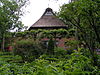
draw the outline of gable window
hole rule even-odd
[[[45,15],[53,15],[52,12],[47,11]]]

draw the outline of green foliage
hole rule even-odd
[[[7,63],[12,62],[20,62],[21,61],[21,57],[19,56],[13,56],[15,55],[11,52],[0,52],[0,64],[6,63],[9,62]]]
[[[12,59],[12,61],[15,61],[15,59],[22,59],[20,58],[12,55],[12,53],[0,53],[2,57],[0,57],[0,59],[6,59],[4,60],[0,60],[0,74],[3,75],[7,75],[5,74],[12,75],[98,75],[100,74],[100,70],[96,67],[98,66],[93,66],[91,60],[92,59],[87,58],[89,57],[84,56],[79,52],[75,51],[77,52],[75,52],[70,55],[66,56],[67,57],[69,58],[64,58],[62,54],[62,58],[57,58],[56,58],[55,59],[55,55],[51,56],[53,55],[43,55],[41,56],[37,59],[29,63],[30,62],[21,63],[15,62],[17,63],[9,61],[9,63],[6,61],[9,59],[11,59],[11,55],[14,59]],[[7,55],[9,56],[7,58],[3,58]],[[58,56],[59,57],[60,53],[59,55],[56,55],[56,57]],[[50,58],[52,59],[49,59]]]
[[[77,51],[77,46],[79,45],[79,41],[75,40],[70,40],[66,41],[66,44],[65,45],[70,48],[67,49],[72,50],[76,49]]]
[[[62,48],[57,47],[54,49],[54,53],[55,57],[60,59],[61,58],[66,58],[66,57],[68,54],[67,50],[62,49]]]
[[[45,30],[41,32],[43,32],[43,36],[49,38],[56,38],[54,39],[59,38],[67,37],[69,35],[67,30],[65,29],[55,29],[51,30]]]
[[[7,33],[11,31],[9,30],[12,30],[17,29],[15,30],[19,31],[24,27],[21,21],[19,20],[21,15],[22,15],[21,9],[22,10],[21,8],[25,5],[26,1],[27,0],[0,0],[0,40],[3,40],[0,42],[1,46],[3,52],[4,51],[5,45],[5,40],[6,42],[5,37],[9,34]]]
[[[87,48],[90,50],[92,57],[93,55],[94,65],[97,65],[95,61],[96,57],[95,59],[95,49],[98,49],[98,43],[100,46],[100,34],[99,36],[100,29],[99,24],[100,26],[100,7],[99,9],[100,4],[100,0],[78,0],[80,1],[76,1],[68,4],[64,4],[61,8],[61,10],[59,14],[59,16],[65,23],[69,25],[69,28],[76,28],[75,31],[76,36],[85,47],[86,48]]]
[[[95,1],[89,0],[82,0],[78,1],[68,4],[63,5],[60,12],[60,18],[68,24],[68,25],[74,27],[72,26],[76,26],[78,30],[78,38],[79,36],[81,41],[81,39],[83,40],[87,43],[93,47],[93,45],[97,45],[95,43],[100,41],[95,39],[99,39],[99,37],[98,33],[100,29],[98,28],[99,26],[99,21],[100,23],[99,19],[100,21],[99,14],[100,16],[99,12],[100,12],[99,8],[100,10],[99,5],[100,5],[99,2],[98,4],[99,0]]]
[[[42,49],[41,44],[36,42],[31,39],[24,39],[26,40],[21,40],[16,42],[14,45],[14,52],[16,55],[20,55],[22,57],[23,61],[32,61],[37,58],[44,52],[45,54],[45,50],[43,50],[43,47]]]
[[[50,38],[48,39],[52,38],[56,38],[54,39],[59,38],[64,38],[69,36],[68,31],[65,29],[58,29],[50,30],[38,29],[39,30],[34,30],[21,32],[17,32],[12,36],[16,37],[14,36],[18,37],[27,38],[31,38],[32,39],[33,37],[34,40],[44,38]]]

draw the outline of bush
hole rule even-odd
[[[57,56],[63,56],[67,55],[67,51],[62,48],[56,47],[54,50],[54,54]]]
[[[63,60],[61,58],[56,58],[51,55],[48,55],[44,54],[39,58],[32,62],[19,63],[17,62],[7,62],[9,58],[10,60],[12,56],[14,58],[11,60],[19,59],[19,56],[17,56],[17,58],[11,54],[7,53],[0,53],[1,54],[3,54],[0,57],[1,61],[0,59],[0,75],[100,75],[100,70],[97,66],[93,66],[91,61],[92,60],[87,57],[81,54],[80,52],[76,51],[75,52],[68,56],[70,56],[70,59],[68,59],[63,57],[62,56]],[[60,54],[60,49],[59,52],[58,53],[59,55],[55,55],[59,57]],[[62,55],[64,52],[61,53]]]
[[[17,41],[15,45],[14,43],[14,54],[19,55],[22,57],[23,61],[31,61],[37,58],[42,54],[43,54],[44,51],[41,45],[41,44],[36,42],[31,39],[29,39],[25,40]]]

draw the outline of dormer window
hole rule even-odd
[[[52,12],[48,11],[47,11],[45,15],[53,15]]]

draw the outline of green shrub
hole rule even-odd
[[[76,52],[71,54],[70,56],[69,54],[70,58],[71,59],[67,59],[63,57],[62,56],[63,60],[59,58],[58,59],[52,56],[55,56],[53,55],[48,55],[44,54],[40,57],[37,60],[36,58],[33,62],[17,63],[19,62],[14,63],[16,62],[9,62],[9,63],[5,61],[3,61],[4,58],[5,60],[4,56],[5,58],[7,55],[4,55],[7,54],[8,53],[1,53],[3,54],[1,58],[0,56],[0,59],[2,59],[0,62],[0,75],[100,75],[100,69],[96,66],[94,66],[90,63],[92,63],[90,59],[85,56],[83,56],[80,52],[76,51]],[[12,58],[11,57],[10,55],[9,55],[8,54],[7,60]],[[12,60],[16,60],[15,59],[16,56],[12,56],[14,59]],[[17,58],[19,58],[18,56]]]
[[[62,48],[56,47],[54,50],[54,54],[58,57],[65,57],[63,56],[67,55],[67,51]]]
[[[15,57],[14,54],[11,52],[0,52],[0,66],[2,62],[9,62],[7,63],[12,62],[18,62],[22,61],[21,57],[17,55]]]
[[[67,42],[66,40],[65,46],[70,47],[67,49],[72,50],[77,49],[78,44],[79,46],[79,41],[75,40],[68,40]]]
[[[25,40],[17,41],[15,45],[14,43],[14,54],[19,55],[22,57],[23,61],[31,61],[37,58],[42,54],[43,54],[43,51],[45,54],[45,49],[44,51],[41,45],[41,44],[36,42],[31,39],[29,39]]]

